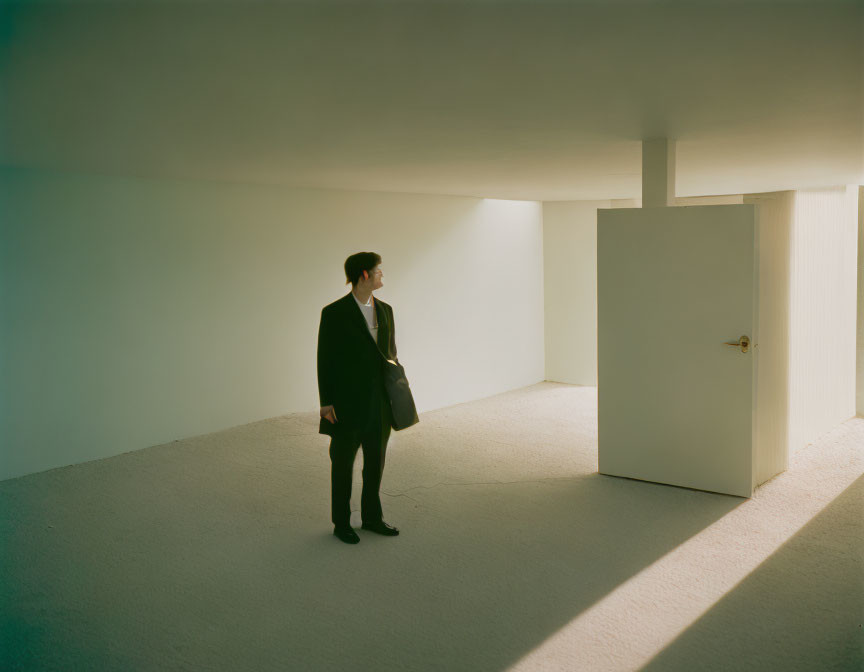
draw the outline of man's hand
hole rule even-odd
[[[336,424],[337,420],[335,413],[335,409],[333,405],[328,405],[320,408],[320,417],[328,420],[332,424]]]

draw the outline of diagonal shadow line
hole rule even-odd
[[[698,670],[755,670],[793,672],[829,671],[856,672],[864,669],[864,510],[864,476],[861,476],[708,611],[643,667],[642,672],[666,672]]]

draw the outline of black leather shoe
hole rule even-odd
[[[396,527],[389,525],[382,520],[376,523],[362,523],[361,528],[368,530],[387,536],[395,536],[399,535],[399,531]]]
[[[335,527],[333,534],[339,538],[342,541],[346,543],[353,544],[359,543],[360,538],[352,527],[348,526],[349,527]]]

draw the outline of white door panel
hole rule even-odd
[[[598,210],[598,373],[599,469],[602,473],[743,496],[752,494],[753,399],[756,292],[755,215],[753,205]],[[744,335],[752,340],[748,353],[724,344]]]

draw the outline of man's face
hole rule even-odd
[[[373,284],[372,285],[373,290],[377,289],[383,286],[383,271],[379,265],[374,267],[370,273],[369,277]]]

